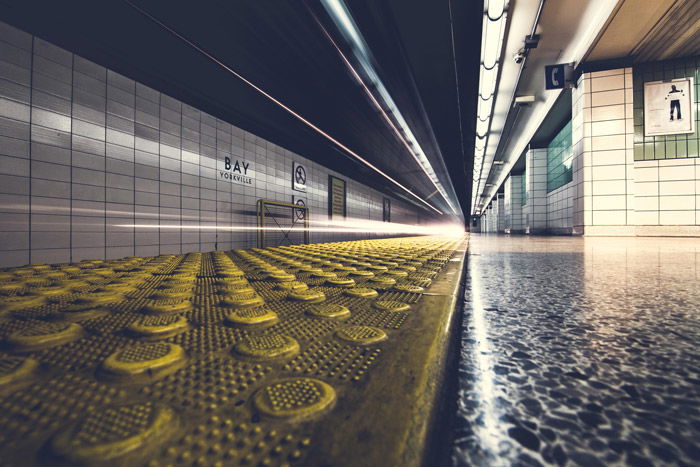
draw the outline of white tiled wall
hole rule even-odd
[[[497,230],[500,234],[505,232],[505,218],[506,214],[504,202],[504,193],[498,193],[496,198],[497,216]]]
[[[527,197],[527,204],[523,207],[524,223],[524,228],[527,233],[544,233],[547,227],[547,148],[529,149],[525,154],[526,167],[525,178]]]
[[[550,192],[547,194],[547,229],[548,233],[559,234],[571,234],[573,227],[573,220],[574,198],[575,191],[574,184],[571,182]]]
[[[522,202],[522,191],[523,175],[511,175],[506,179],[504,190],[505,228],[505,233],[524,233]]]
[[[481,226],[481,232],[488,233],[496,233],[498,230],[498,211],[497,202],[494,200],[486,209],[481,217],[480,228]]]
[[[347,217],[381,220],[383,194],[333,171],[130,79],[0,22],[0,41],[4,52],[0,60],[0,266],[77,261],[88,258],[114,258],[132,255],[151,255],[256,246],[255,230],[225,230],[232,227],[255,228],[257,199],[291,202],[293,194],[305,197],[313,220],[327,221],[328,174],[333,174],[347,181]],[[253,185],[237,185],[219,177],[226,156],[248,162],[254,178]],[[419,222],[416,208],[392,198],[392,222],[415,224]],[[292,162],[305,163],[309,173],[307,194],[291,191]],[[346,234],[312,233],[311,242],[350,239]],[[372,236],[369,232],[353,238]]]
[[[634,166],[634,194],[635,224],[641,226],[667,226],[671,225],[690,226],[700,225],[700,159],[695,158],[642,161],[635,161]]]
[[[574,206],[573,221],[575,233],[596,234],[629,234],[633,232],[634,198],[633,174],[634,160],[633,149],[632,68],[621,68],[584,74],[579,79],[578,86],[572,94],[573,141],[574,145]]]
[[[491,206],[487,207],[487,208],[482,216],[482,220],[481,224],[482,226],[481,231],[485,233],[491,232],[490,224],[491,222],[492,214],[491,216],[492,212]]]

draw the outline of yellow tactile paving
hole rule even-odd
[[[0,458],[2,465],[228,465],[401,464],[418,462],[428,420],[417,419],[436,395],[434,375],[439,374],[465,247],[465,239],[421,237],[335,243],[86,262],[68,265],[33,265],[0,271]],[[401,445],[411,439],[411,449]]]

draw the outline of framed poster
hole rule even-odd
[[[653,136],[691,133],[695,132],[695,117],[694,80],[692,76],[668,81],[644,82],[644,128],[645,136]]]
[[[346,182],[343,180],[329,174],[329,182],[328,186],[329,194],[328,198],[329,202],[329,218],[332,219],[340,217],[345,218],[346,216]]]
[[[296,162],[293,162],[292,181],[292,189],[296,191],[302,192],[306,192],[307,174],[307,170],[305,166]]]
[[[383,221],[386,222],[391,222],[391,199],[389,198],[384,198],[383,201]]]

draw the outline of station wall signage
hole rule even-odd
[[[254,175],[250,162],[248,162],[242,159],[233,158],[226,156],[223,160],[223,168],[219,170],[219,177],[222,179],[227,180],[233,183],[244,185],[253,185]]]
[[[688,77],[674,80],[649,82],[644,83],[644,128],[645,136],[654,136],[693,133],[695,128],[694,81],[693,77]]]
[[[292,204],[303,208],[307,207],[307,202],[305,198],[300,197],[296,195],[292,195]],[[294,209],[295,220],[300,221],[305,220],[307,210],[305,209]]]
[[[389,198],[384,198],[383,201],[383,221],[386,222],[391,222],[391,199]]]
[[[306,188],[308,173],[307,168],[303,165],[296,162],[293,163],[292,180],[292,189],[296,191],[302,192],[306,192]]]

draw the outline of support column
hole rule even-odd
[[[505,183],[504,210],[505,208],[505,233],[517,234],[524,233],[522,203],[523,205],[522,194],[523,175],[509,175]]]
[[[582,74],[572,94],[572,138],[574,149],[573,169],[574,195],[574,234],[597,235],[634,235],[634,195],[633,112],[632,71],[631,67]]]
[[[497,233],[505,233],[505,215],[504,194],[499,192],[496,199],[497,213]]]
[[[491,202],[488,207],[487,212],[487,231],[488,233],[492,233],[496,231],[496,224],[495,220],[496,220],[494,203],[492,202]]]

